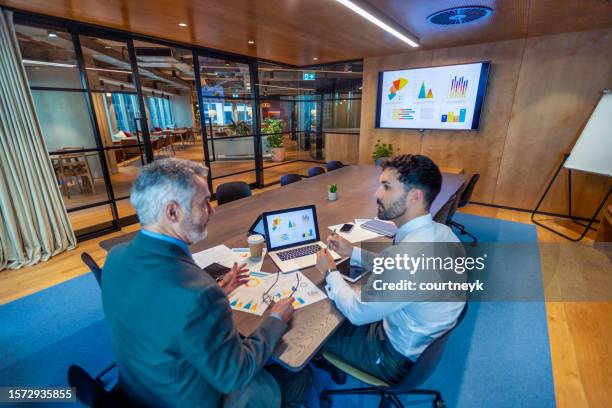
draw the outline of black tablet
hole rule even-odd
[[[367,274],[367,270],[360,266],[350,265],[350,258],[348,258],[337,264],[337,269],[342,275],[344,279],[352,283],[354,283],[361,279],[361,278]]]

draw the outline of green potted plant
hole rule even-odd
[[[328,199],[329,201],[333,201],[337,200],[337,184],[335,183],[328,185]]]
[[[393,155],[394,149],[393,151],[393,146],[391,143],[387,144],[381,142],[379,138],[374,146],[374,151],[373,149],[372,157],[376,163],[377,160],[383,158],[391,158]],[[399,151],[399,148],[396,150]]]
[[[271,151],[272,159],[275,162],[280,162],[284,160],[285,156],[285,149],[283,143],[283,138],[282,131],[284,123],[281,119],[266,118],[262,125],[262,132],[266,138],[267,144]]]
[[[231,123],[227,125],[227,127],[233,134],[233,136],[245,136],[250,134],[251,132],[251,127],[244,121],[240,121],[236,122],[233,120],[231,120]]]

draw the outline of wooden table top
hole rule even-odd
[[[327,226],[354,221],[355,218],[373,218],[378,214],[374,194],[379,185],[378,180],[381,169],[372,165],[352,165],[311,178],[217,207],[216,212],[208,226],[208,237],[203,241],[190,247],[193,253],[221,244],[231,247],[247,247],[247,230],[262,212],[311,204],[316,204],[321,240],[325,241],[329,233]],[[284,335],[274,353],[275,358],[290,370],[298,370],[304,367],[325,341],[345,319],[328,298],[295,312],[290,328]],[[443,185],[440,193],[432,205],[431,212],[434,216],[465,181],[465,175],[443,173]],[[263,319],[269,313],[269,309],[262,317],[234,310],[234,319],[241,334],[247,336],[254,331]],[[100,242],[100,246],[107,250],[117,244],[131,239],[135,233]],[[301,271],[310,279],[321,287],[323,276],[312,267]],[[332,183],[338,184],[338,200],[334,202],[327,201],[327,186]],[[268,272],[277,272],[278,268],[267,255],[263,263],[262,270]]]

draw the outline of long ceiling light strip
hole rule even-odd
[[[417,38],[412,39],[408,36],[395,29],[362,7],[356,4],[350,0],[335,0],[361,16],[369,21],[393,35],[404,42],[414,47],[418,47]]]

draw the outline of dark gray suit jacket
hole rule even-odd
[[[262,367],[270,357],[278,341],[287,328],[286,323],[269,316],[249,338],[241,338],[232,319],[232,313],[225,293],[209,275],[201,270],[181,248],[173,244],[138,233],[131,242],[115,246],[108,255],[102,274],[102,295],[105,315],[111,329],[114,349],[119,367],[120,384],[125,393],[136,402],[149,406],[205,407],[222,405],[226,394],[235,393],[259,383],[269,385],[272,378]],[[260,396],[267,388],[257,386]],[[278,399],[278,395],[266,398]]]

